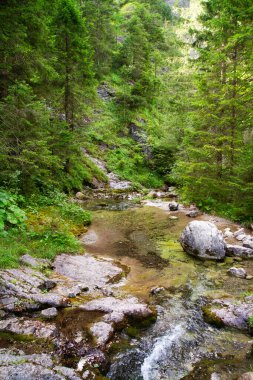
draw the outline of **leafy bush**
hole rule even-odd
[[[79,206],[73,203],[71,203],[65,202],[60,209],[60,212],[63,217],[71,219],[71,220],[77,224],[89,225],[91,222],[91,214],[90,212],[85,210]]]
[[[10,228],[13,227],[22,227],[24,226],[24,222],[26,219],[26,215],[24,211],[19,207],[17,203],[19,198],[21,198],[16,195],[13,195],[8,192],[4,190],[0,190],[0,232]]]

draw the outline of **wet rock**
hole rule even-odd
[[[219,231],[215,225],[209,222],[201,221],[191,221],[187,226],[183,232],[180,238],[180,242],[185,252],[199,258],[205,259],[220,260],[225,257],[225,244],[223,241],[223,234]]]
[[[53,308],[47,308],[49,309],[42,310],[41,315],[44,317],[49,319],[54,318],[58,315],[58,312],[56,308],[52,307]]]
[[[28,265],[32,267],[36,267],[49,268],[51,267],[51,265],[50,261],[45,259],[41,259],[35,258],[31,256],[28,254],[21,256],[20,260],[21,264]]]
[[[0,349],[0,379],[17,380],[80,380],[81,378],[74,370],[63,366],[55,367],[51,355],[41,354],[25,355],[24,352],[20,351],[17,352],[4,349]]]
[[[39,338],[48,338],[56,336],[57,332],[56,326],[52,324],[47,324],[40,321],[36,320],[21,318],[8,318],[10,319],[0,320],[0,331],[5,332],[9,332],[17,334],[33,335]]]
[[[177,211],[179,208],[179,204],[175,201],[173,201],[169,203],[169,210],[172,211]]]
[[[216,300],[203,311],[207,321],[213,323],[217,325],[223,326],[227,326],[232,327],[243,330],[248,330],[248,320],[251,315],[253,315],[253,306],[252,302],[240,302],[227,299],[222,300]]]
[[[81,372],[82,371],[87,370],[97,365],[102,372],[106,372],[107,371],[109,367],[109,363],[107,358],[103,352],[101,350],[97,349],[93,349],[89,351],[89,352],[85,357],[81,358],[77,366],[77,370]]]
[[[246,278],[247,274],[248,273],[244,270],[246,269],[233,267],[231,268],[226,272],[230,275],[238,278]]]
[[[114,312],[121,313],[125,317],[129,317],[135,319],[144,319],[153,316],[154,312],[145,304],[140,303],[136,298],[132,297],[125,299],[117,299],[113,297],[106,297],[91,301],[80,307],[83,309],[89,311],[101,311],[110,314]]]
[[[112,337],[114,333],[114,330],[111,324],[102,321],[94,324],[90,329],[91,332],[96,339],[97,345],[100,347],[104,347]]]
[[[110,261],[102,259],[95,258],[89,255],[77,256],[72,256],[64,254],[57,256],[54,264],[56,272],[69,278],[76,281],[81,281],[85,284],[89,284],[89,289],[94,289],[97,287],[102,287],[109,283],[121,278],[123,274],[123,270],[114,264]]]
[[[0,271],[0,307],[6,311],[22,312],[28,310],[36,310],[50,306],[59,307],[68,305],[67,299],[54,292],[45,293],[42,291],[55,284],[55,283],[50,282],[50,280],[40,272],[31,268],[25,267],[21,269],[12,269]]]
[[[227,244],[226,247],[226,254],[233,257],[234,256],[244,258],[253,258],[253,250],[249,248],[244,247],[237,245],[233,245]]]
[[[253,380],[253,372],[248,372],[246,373],[245,373],[240,376],[239,376],[238,380]]]

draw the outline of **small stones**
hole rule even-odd
[[[46,309],[45,309],[41,311],[41,315],[45,318],[49,319],[54,318],[58,315],[58,312],[56,308],[54,307]]]
[[[247,277],[247,272],[244,270],[246,269],[233,267],[231,268],[226,272],[230,275],[238,278],[243,278],[243,279]]]
[[[176,216],[169,216],[169,219],[172,220],[178,220],[178,217]]]
[[[240,229],[235,232],[234,233],[234,237],[236,237],[240,235],[244,234],[244,228],[242,228]]]
[[[246,280],[250,280],[253,279],[253,276],[251,275],[247,275],[246,278]]]

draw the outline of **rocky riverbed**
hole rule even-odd
[[[119,192],[115,194],[97,190],[97,196],[91,197],[89,192],[78,196],[78,202],[94,210],[94,220],[88,232],[80,238],[86,248],[87,254],[72,256],[65,253],[58,256],[53,263],[26,255],[21,258],[20,268],[0,271],[0,300],[1,310],[0,379],[100,379],[104,377],[115,380],[134,379],[154,380],[187,378],[192,379],[236,379],[251,368],[249,356],[252,344],[249,318],[253,313],[253,270],[251,258],[252,233],[230,222],[213,216],[203,215],[193,206],[188,209],[179,204],[175,211],[170,211],[170,204],[177,201],[175,192],[172,188],[169,192],[152,192],[145,201],[140,194]],[[217,261],[201,260],[184,252],[178,240],[185,227],[193,218],[198,221],[212,223],[221,231],[226,253]]]

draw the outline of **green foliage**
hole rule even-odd
[[[6,191],[0,189],[0,233],[12,227],[24,227],[24,223],[26,219],[26,215],[24,211],[19,207],[17,203],[20,199],[17,195],[13,195]]]
[[[182,193],[185,198],[194,201],[208,211],[214,210],[240,221],[250,222],[252,218],[252,208],[253,202],[252,195],[252,114],[249,110],[251,102],[252,88],[248,81],[252,67],[252,58],[249,54],[249,49],[252,50],[252,24],[250,20],[253,12],[248,0],[240,2],[210,0],[204,3],[204,12],[200,19],[203,29],[194,32],[194,45],[200,54],[195,63],[196,77],[196,92],[191,103],[192,108],[189,117],[189,123],[185,131],[181,151],[174,169],[172,178],[182,185]]]

